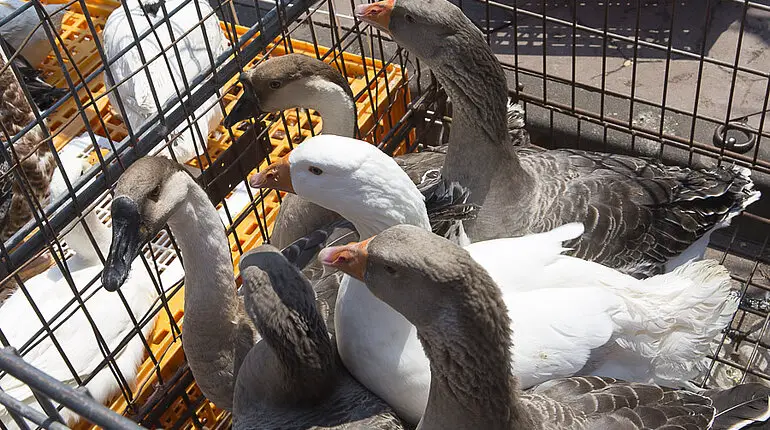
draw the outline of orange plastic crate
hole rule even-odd
[[[369,83],[379,105],[373,106],[366,94],[357,100],[359,130],[365,136],[377,126],[377,136],[382,137],[404,114],[410,98],[404,73],[397,65],[385,66],[386,74],[373,81],[374,74],[383,70],[382,62],[343,52],[348,80],[355,95]],[[159,364],[157,368],[149,358],[140,367],[134,391],[133,411],[121,394],[110,405],[115,412],[130,415],[148,399],[158,386],[158,371],[165,382],[185,364],[180,340],[172,331],[168,313],[161,311],[153,331],[148,341]],[[100,58],[83,13],[75,3],[64,17],[61,35],[65,47],[72,56],[81,76],[86,77],[100,66]],[[104,95],[106,89],[100,76],[88,83],[88,91],[82,89],[78,95],[90,126],[96,133],[118,142],[127,136],[126,128]],[[322,129],[322,118],[315,112],[297,117],[296,111],[286,111],[285,115],[289,127],[286,131],[280,121],[273,122],[268,131],[272,145],[271,160],[289,151],[290,143],[295,145],[311,135],[311,128],[317,135]],[[262,243],[263,239],[258,226],[257,216],[264,219],[270,231],[280,202],[275,192],[265,196],[264,204],[257,205],[258,213],[251,212],[234,228],[242,249],[247,250]],[[70,99],[50,116],[49,124],[57,149],[61,149],[71,139],[87,130],[74,99]],[[196,408],[195,412],[199,421],[211,428],[228,416],[206,400],[193,382],[185,391],[188,399]],[[188,403],[181,397],[170,400],[169,406],[160,417],[161,427],[172,427],[184,421],[183,427],[189,427],[193,424],[189,418]],[[111,0],[86,3],[96,31],[100,33],[109,13],[120,4]],[[231,145],[230,134],[221,125],[209,135],[208,152],[214,160]],[[65,77],[55,57],[51,54],[40,67],[47,82],[60,87],[67,87]],[[173,321],[181,327],[183,323],[183,290],[167,298]],[[242,90],[233,86],[237,78],[233,78],[222,90],[230,89],[223,99],[228,113]],[[312,43],[292,40],[293,51],[315,57],[316,50]],[[234,277],[238,275],[237,266],[240,255],[234,236],[230,235],[230,242],[235,266]],[[77,85],[81,81],[72,64],[66,61],[68,77]],[[268,47],[271,56],[283,55],[287,52],[281,43]],[[389,108],[388,93],[402,101]],[[234,208],[228,206],[234,219],[238,216],[232,210],[249,211],[250,207]],[[379,121],[373,116],[375,111],[388,113]],[[237,139],[244,132],[235,127],[231,130]],[[85,422],[80,422],[77,428],[96,428]],[[246,28],[237,27],[238,36],[245,34]],[[320,54],[328,53],[328,48],[318,47]],[[108,207],[109,199],[105,199],[102,210]],[[263,58],[258,56],[249,66]],[[365,76],[364,60],[369,77]],[[396,153],[403,153],[403,144]],[[327,60],[333,64],[331,54]]]

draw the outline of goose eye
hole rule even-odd
[[[319,168],[314,166],[310,166],[308,169],[309,171],[315,175],[320,175],[323,173],[322,169]]]
[[[388,274],[393,275],[397,273],[396,269],[389,265],[385,265],[384,268],[384,269]]]
[[[272,80],[274,81],[270,81],[269,85],[271,89],[277,89],[281,87],[281,82],[277,80]]]
[[[405,17],[406,21],[410,23],[414,23],[415,21],[414,17],[412,15],[408,14],[406,14]]]
[[[158,185],[152,190],[148,196],[149,199],[155,202],[159,201],[161,189],[160,185]]]

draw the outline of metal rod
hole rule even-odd
[[[104,428],[134,430],[142,428],[127,418],[117,414],[96,401],[91,397],[68,386],[39,370],[22,359],[12,347],[0,348],[0,368],[12,376],[28,385],[31,389],[42,393],[95,424]],[[57,429],[66,429],[66,426],[57,427],[54,423],[50,423],[48,428]],[[46,417],[39,422],[35,421],[39,425],[50,419]],[[40,417],[32,416],[33,420]],[[4,398],[0,397],[0,403]],[[1,393],[9,397],[6,393]]]

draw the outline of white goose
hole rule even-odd
[[[215,14],[208,17],[201,28],[198,9],[204,18],[214,11],[207,1],[172,0],[168,1],[154,0],[143,2],[128,0],[129,17],[122,6],[112,12],[106,22],[102,34],[106,58],[113,62],[109,67],[115,82],[111,81],[108,73],[104,74],[107,87],[112,88],[118,83],[117,93],[111,90],[107,95],[114,110],[118,110],[117,95],[121,98],[127,117],[123,119],[136,131],[153,115],[159,111],[152,93],[154,88],[161,108],[173,97],[184,91],[197,75],[211,68],[210,54],[215,59],[227,49],[228,43]],[[186,121],[174,130],[168,130],[172,141],[169,146],[179,162],[187,162],[205,151],[207,136],[221,121],[223,116],[220,106],[216,102],[216,96],[212,96],[194,112],[196,120],[189,126]],[[144,61],[136,45],[118,58],[119,53],[135,41],[132,31],[131,22],[139,37],[166,16],[163,11],[170,13],[182,4],[186,5],[169,18],[169,23],[162,25],[140,41]],[[165,54],[151,62],[147,67],[152,80],[150,81],[143,68],[145,63],[165,50]],[[176,45],[172,43],[190,30]],[[138,71],[124,83],[120,82]],[[167,148],[161,154],[168,154]],[[200,136],[196,127],[200,129]]]
[[[388,229],[363,243],[350,244],[344,248],[353,257],[341,265],[347,273],[362,278],[371,292],[414,324],[431,364],[431,384],[428,405],[418,428],[422,430],[441,430],[449,428],[497,430],[526,429],[572,430],[603,429],[647,430],[658,429],[732,429],[765,427],[770,414],[769,389],[759,384],[742,384],[728,390],[709,390],[702,393],[671,390],[651,384],[622,381],[606,377],[584,376],[554,379],[522,393],[513,370],[522,357],[513,358],[511,344],[529,341],[518,336],[519,326],[510,323],[510,297],[504,297],[495,283],[468,253],[442,238],[414,226],[400,225]]]
[[[549,232],[515,239],[504,239],[476,244],[467,249],[503,288],[506,303],[516,311],[511,314],[519,329],[514,354],[518,359],[516,372],[524,388],[556,377],[595,373],[638,381],[649,381],[670,385],[685,384],[702,371],[701,360],[708,351],[709,341],[727,325],[738,304],[728,286],[729,277],[725,269],[711,261],[687,264],[679,270],[642,281],[595,263],[561,255],[563,242],[579,236],[584,231],[580,224],[569,224]],[[332,136],[316,136],[250,179],[252,185],[291,191],[352,221],[362,237],[370,237],[396,224],[410,224],[430,230],[423,199],[410,179],[391,158],[364,142]],[[346,276],[340,287],[336,308],[335,325],[339,353],[352,374],[411,423],[418,422],[427,402],[430,377],[429,366],[411,323],[373,295],[355,279]],[[348,257],[342,248],[328,248],[319,257],[328,265],[343,265]]]
[[[50,327],[57,327],[53,333],[80,379],[88,378],[104,359],[91,325],[77,302],[68,305],[74,298],[72,287],[81,292],[86,308],[111,353],[135,329],[130,315],[119,296],[103,289],[97,279],[102,269],[102,264],[82,224],[78,223],[64,238],[76,255],[67,260],[66,264],[73,281],[71,287],[58,265],[23,283],[31,297],[27,298],[21,289],[10,296],[0,309],[0,328],[12,346],[20,349],[43,327],[40,320],[30,304],[31,299]],[[139,258],[134,265],[132,275],[122,290],[134,319],[141,321],[158,297],[155,285],[143,263]],[[42,371],[70,385],[77,385],[76,380],[49,336],[44,333],[41,341],[24,354],[24,359]],[[140,338],[134,334],[133,339],[120,351],[115,354],[115,364],[127,382],[133,383],[145,351]],[[85,385],[96,400],[104,403],[117,393],[119,386],[109,367],[105,367]],[[86,215],[84,220],[103,256],[107,255],[111,237],[111,229],[102,223],[93,210]],[[0,379],[0,387],[11,396],[36,408],[40,408],[28,386],[7,375]],[[73,153],[64,152],[59,154],[72,182],[90,165]],[[184,275],[177,259],[161,276],[161,285],[168,287]],[[51,186],[52,193],[58,196],[68,191],[57,168]],[[18,428],[5,408],[0,408],[0,419],[7,428]],[[65,409],[61,412],[68,425],[73,426],[80,416]],[[143,336],[147,337],[154,326],[155,316],[141,328]],[[54,318],[56,314],[67,308],[61,316]],[[96,278],[96,283],[86,288]]]

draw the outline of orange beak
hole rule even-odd
[[[287,154],[278,160],[270,164],[264,169],[251,177],[248,183],[255,188],[269,188],[292,193],[295,193],[291,179],[290,171],[289,154]]]
[[[369,4],[362,4],[355,7],[355,14],[359,19],[384,31],[389,31],[390,21],[395,2],[395,0],[384,0]]]
[[[324,248],[319,254],[319,260],[326,266],[333,267],[363,282],[366,270],[368,255],[367,247],[372,238],[363,241],[351,243],[347,245]]]

